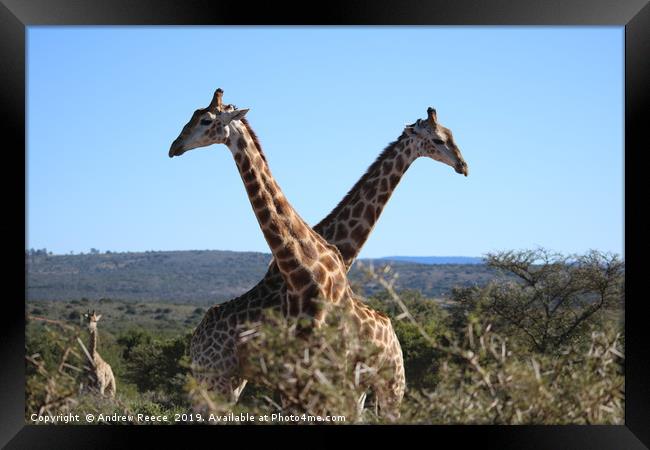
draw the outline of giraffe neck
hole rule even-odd
[[[246,121],[242,119],[241,123],[231,123],[231,134],[226,144],[232,152],[255,214],[264,236],[270,248],[287,287],[288,309],[289,314],[299,314],[303,312],[314,315],[314,298],[319,297],[327,301],[338,302],[345,292],[346,278],[339,252],[310,228],[289,203],[271,174],[268,164],[254,133]]]
[[[90,354],[90,356],[94,359],[97,353],[97,342],[98,338],[97,335],[97,331],[98,330],[94,329],[89,331],[89,341],[88,350]]]
[[[340,250],[346,269],[350,268],[373,229],[384,207],[390,198],[394,190],[414,160],[422,155],[414,138],[403,133],[396,141],[388,145],[382,153],[330,214],[313,228],[317,232],[328,242],[334,245]]]

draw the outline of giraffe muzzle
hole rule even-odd
[[[184,152],[183,146],[178,144],[175,141],[171,146],[168,154],[170,158],[174,157],[175,156],[179,156],[183,154]]]
[[[463,174],[466,178],[468,175],[468,167],[466,163],[465,162],[461,162],[455,166],[455,171],[460,174]]]

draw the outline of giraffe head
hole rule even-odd
[[[189,150],[208,146],[212,144],[219,144],[226,143],[230,134],[230,122],[242,119],[248,111],[248,109],[237,109],[231,105],[222,105],[223,90],[217,89],[208,107],[196,110],[189,121],[183,128],[179,136],[175,139],[170,148],[169,153],[169,157],[178,156]]]
[[[427,120],[418,119],[414,124],[406,126],[405,131],[406,135],[414,137],[421,156],[427,156],[450,166],[459,174],[468,175],[468,167],[459,149],[454,140],[450,129],[443,126],[438,122],[435,108],[429,107],[427,110]]]
[[[86,320],[88,328],[91,331],[96,331],[97,327],[97,322],[99,321],[102,316],[101,314],[96,314],[94,310],[93,309],[92,314],[89,309],[88,312],[83,315],[85,320]]]

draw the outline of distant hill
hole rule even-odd
[[[219,303],[240,295],[256,284],[266,271],[272,255],[266,253],[207,250],[191,251],[164,251],[84,254],[78,255],[26,255],[27,281],[27,300],[99,299],[107,298],[155,302]],[[494,273],[484,265],[474,263],[464,264],[421,264],[391,259],[372,260],[375,266],[382,266],[389,263],[399,275],[396,285],[396,289],[415,289],[430,297],[438,297],[448,293],[455,284],[465,286],[485,282],[494,277]],[[382,288],[367,281],[356,265],[350,272],[351,282],[363,287],[366,294],[370,295]]]
[[[378,260],[395,261],[403,261],[424,264],[484,264],[483,258],[477,257],[453,256],[389,256],[380,258]]]

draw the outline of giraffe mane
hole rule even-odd
[[[398,139],[388,144],[385,148],[375,160],[368,168],[362,177],[358,179],[354,185],[346,194],[334,209],[313,228],[322,227],[327,222],[333,219],[337,215],[338,215],[347,202],[351,200],[352,195],[361,189],[360,183],[364,182],[365,175],[379,168],[381,161],[388,153],[393,151],[396,145],[408,135],[404,131],[398,138]]]
[[[253,141],[254,144],[259,151],[259,153],[262,158],[265,162],[267,161],[264,153],[263,152],[262,147],[257,136],[253,130],[250,126],[250,125],[246,118],[239,119],[251,137]]]

